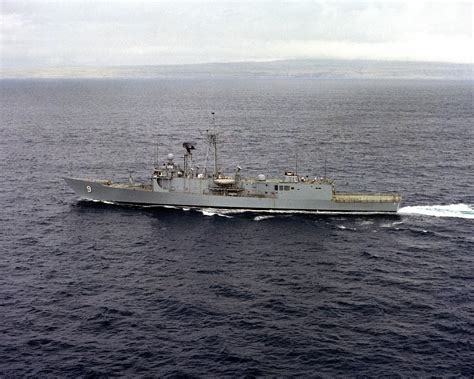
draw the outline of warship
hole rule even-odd
[[[176,161],[175,156],[171,153],[160,163],[155,159],[154,170],[148,183],[135,183],[130,175],[128,182],[116,183],[110,180],[87,179],[64,177],[65,181],[81,199],[124,205],[193,208],[237,209],[261,212],[305,212],[328,213],[397,213],[402,197],[396,193],[366,193],[336,192],[334,180],[326,176],[316,177],[301,176],[296,171],[286,171],[281,178],[268,178],[264,173],[248,178],[242,177],[242,168],[238,165],[232,175],[225,175],[220,169],[218,155],[219,132],[215,129],[206,131],[207,150],[205,167],[200,167],[193,163],[193,153],[196,149],[196,144],[192,142],[183,142],[182,165]]]

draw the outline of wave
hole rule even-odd
[[[447,217],[469,219],[474,219],[474,210],[472,205],[465,204],[438,205],[409,206],[400,208],[398,211],[399,214],[406,215],[418,215],[440,217]]]
[[[395,227],[396,230],[400,229],[396,226],[405,223],[402,221],[397,221],[393,222],[385,223],[380,224],[380,227],[384,228],[388,228]]]
[[[352,227],[348,227],[344,225],[340,224],[342,225],[337,225],[337,228],[343,230],[357,231],[357,228]]]

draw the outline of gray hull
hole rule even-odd
[[[207,208],[246,209],[260,211],[315,211],[324,212],[391,213],[397,212],[400,202],[398,197],[376,197],[376,195],[335,195],[329,199],[300,199],[272,197],[228,196],[219,195],[173,192],[154,192],[151,186],[143,185],[115,184],[105,181],[70,178],[64,178],[66,182],[80,198],[97,201],[121,204],[156,206],[165,206]]]

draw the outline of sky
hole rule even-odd
[[[0,30],[0,51],[2,68],[25,68],[181,64],[217,62],[266,61],[285,59],[358,59],[473,63],[474,50],[473,31],[473,2],[442,1],[438,2],[404,1],[372,1],[368,2],[342,1],[208,1],[104,1],[82,0],[48,1],[0,0],[1,9]]]

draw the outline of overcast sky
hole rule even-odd
[[[399,1],[391,2],[303,2],[253,1],[215,2],[97,1],[41,1],[1,0],[0,38],[2,67],[15,68],[78,66],[141,65],[242,61],[259,61],[300,58],[380,59],[388,60],[435,61],[473,63],[473,2],[444,1],[440,2]]]

